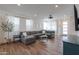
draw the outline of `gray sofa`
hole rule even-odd
[[[20,32],[19,36],[18,36],[21,42],[25,44],[30,44],[36,42],[36,40],[40,39],[40,35],[41,36],[45,34],[48,36],[48,39],[54,38],[55,36],[55,32],[54,31],[50,31],[42,30],[40,31],[28,31]],[[45,31],[45,33],[43,33],[41,32]],[[24,33],[28,35],[26,35],[22,34]]]

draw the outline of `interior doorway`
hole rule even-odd
[[[68,35],[68,21],[63,21],[62,26],[63,24],[63,35]]]

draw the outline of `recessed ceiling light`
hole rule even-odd
[[[19,6],[21,6],[21,4],[16,4]]]
[[[56,9],[58,6],[59,5],[55,5]]]

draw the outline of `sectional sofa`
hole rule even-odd
[[[20,32],[20,34],[16,36],[16,35],[14,35],[15,37],[13,38],[19,38],[20,41],[25,44],[30,44],[35,42],[37,42],[35,41],[40,39],[40,36],[45,35],[47,35],[47,38],[50,39],[54,38],[55,36],[55,31],[49,31],[45,30],[41,30],[39,31],[26,31]]]

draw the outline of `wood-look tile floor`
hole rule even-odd
[[[40,40],[42,41],[37,40],[35,43],[28,45],[26,45],[20,42],[10,43],[11,44],[0,45],[0,54],[5,55],[62,55],[63,53],[63,45],[62,40],[57,37],[54,39],[55,38],[49,39],[47,40],[49,41],[45,40]]]

